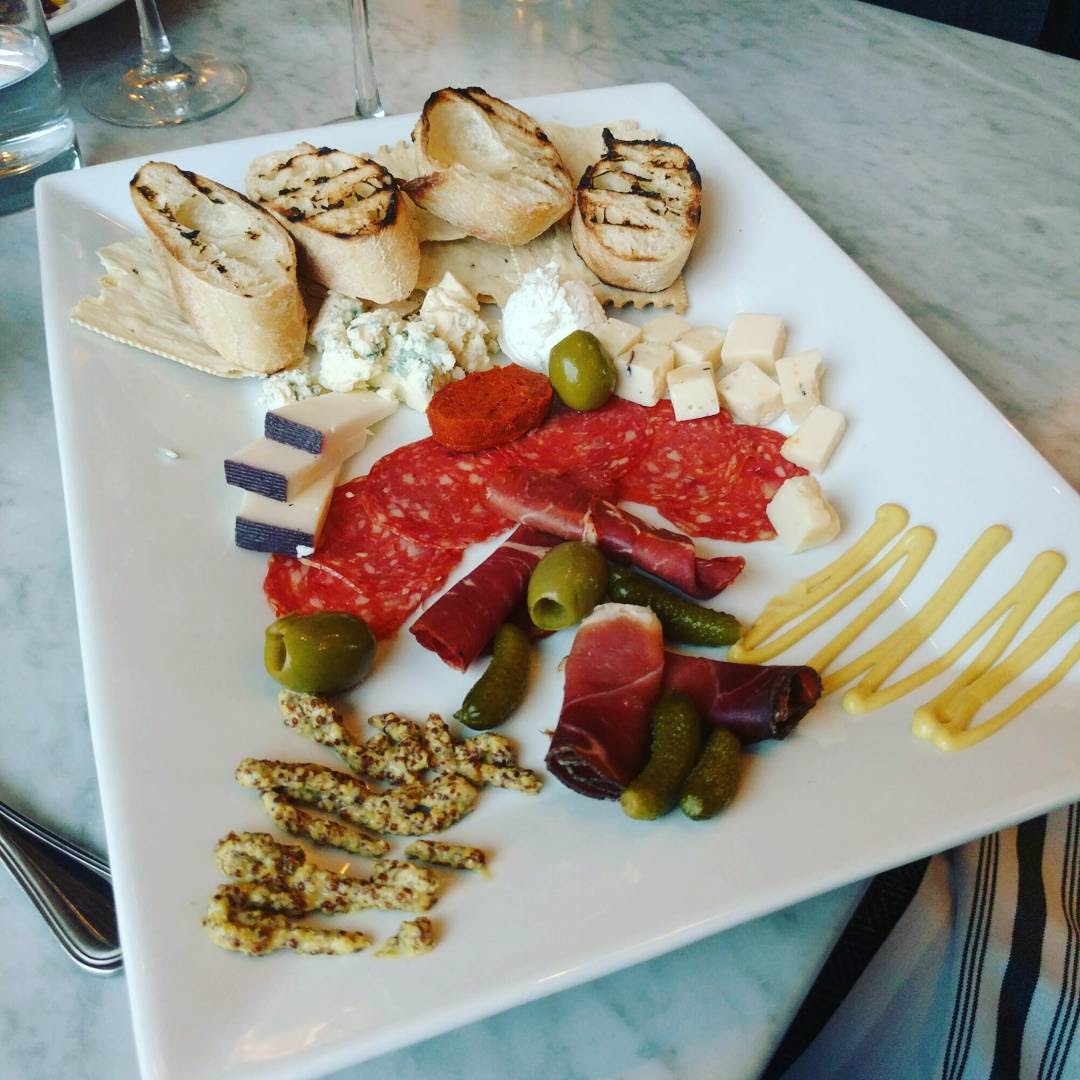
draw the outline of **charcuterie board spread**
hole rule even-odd
[[[838,669],[833,664],[903,594],[934,546],[935,534],[892,503],[827,566],[780,593],[748,628],[718,608],[760,543],[780,543],[792,556],[843,538],[844,524],[821,486],[831,458],[840,453],[848,418],[824,402],[826,359],[811,341],[792,348],[782,313],[734,312],[722,327],[702,317],[682,276],[699,230],[702,184],[692,153],[625,119],[587,128],[547,125],[476,87],[433,92],[407,142],[356,152],[302,142],[251,161],[244,193],[164,162],[147,162],[131,180],[131,195],[148,235],[103,249],[101,295],[81,300],[72,317],[84,327],[218,376],[261,378],[266,423],[224,462],[225,481],[239,490],[234,542],[268,560],[263,587],[271,614],[262,662],[278,683],[284,725],[338,755],[337,766],[245,757],[234,773],[281,832],[373,862],[366,876],[320,869],[300,845],[257,832],[227,832],[215,851],[223,875],[202,923],[213,943],[254,956],[280,949],[342,955],[371,947],[367,932],[310,925],[305,916],[380,909],[410,914],[375,956],[420,956],[439,938],[429,916],[448,870],[487,874],[487,854],[475,845],[431,837],[465,820],[487,787],[534,796],[549,776],[587,798],[619,800],[627,817],[651,819],[678,809],[703,827],[737,797],[744,746],[788,735],[821,697],[850,684],[843,707],[861,713],[901,698],[954,665],[957,678],[931,701],[913,698],[914,734],[948,751],[985,739],[1066,675],[1080,655],[1080,643],[1009,707],[975,725],[976,712],[1077,625],[1080,597],[1073,592],[1005,655],[1066,564],[1045,551],[951,651],[886,686],[895,671],[942,623],[1010,535],[991,524],[927,603],[899,628]],[[410,632],[430,662],[473,674],[466,694],[423,722],[393,712],[370,717],[363,736],[339,709],[338,696],[378,674],[378,643]],[[573,630],[543,772],[523,768],[502,726],[528,695],[534,642],[563,629]],[[432,434],[381,453],[365,474],[348,479],[348,465],[399,407],[426,414]],[[833,619],[838,635],[805,664],[771,664],[773,659]],[[462,576],[457,567],[469,546],[502,537],[489,556]],[[610,316],[603,305],[655,309],[644,322]],[[855,614],[847,607],[891,573],[887,588]],[[963,654],[992,628],[994,637],[965,668]],[[721,555],[698,551],[701,540],[723,542]],[[397,859],[391,840],[412,838]]]

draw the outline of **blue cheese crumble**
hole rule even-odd
[[[343,392],[368,388],[419,411],[425,411],[435,393],[454,378],[490,367],[498,347],[495,336],[479,314],[479,301],[449,273],[427,293],[419,313],[405,317],[388,308],[365,309],[364,302],[330,291],[309,330],[308,358],[302,365],[266,379],[263,397],[267,404],[278,405],[326,391]]]

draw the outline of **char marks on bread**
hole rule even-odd
[[[604,130],[605,155],[584,171],[578,185],[570,229],[577,254],[602,281],[620,288],[650,292],[666,289],[677,277],[691,252],[700,220],[701,180],[693,160],[678,145],[658,140],[621,140]]]
[[[131,198],[148,231],[184,315],[207,343],[236,369],[269,374],[297,362],[303,355],[307,318],[297,281],[296,254],[292,238],[273,216],[236,191],[168,163],[149,162],[140,168],[130,183]]]
[[[519,245],[530,241],[566,215],[573,205],[573,183],[554,145],[532,117],[477,87],[447,88],[434,92],[425,104],[412,135],[424,173],[405,183],[405,190],[418,205],[476,237],[496,244]]]
[[[419,269],[419,245],[410,216],[393,174],[373,159],[304,143],[290,149],[276,151],[254,160],[246,172],[245,183],[248,195],[280,220],[296,242],[303,274],[334,291],[382,304],[402,300],[414,290]]]

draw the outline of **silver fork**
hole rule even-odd
[[[101,858],[56,834],[0,801],[0,858],[34,903],[72,960],[84,969],[96,974],[113,974],[123,967],[117,928],[109,865]]]

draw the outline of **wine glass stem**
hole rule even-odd
[[[369,31],[367,0],[350,0],[354,52],[356,113],[359,118],[380,117],[384,115],[375,74]]]
[[[172,48],[158,11],[156,0],[135,0],[138,16],[142,55],[141,66],[145,69],[154,69],[173,60]]]

